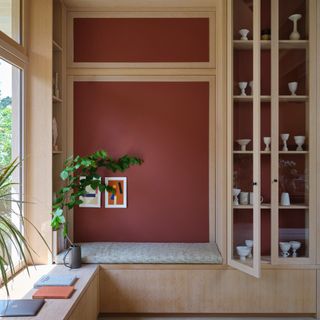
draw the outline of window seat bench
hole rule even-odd
[[[82,254],[82,263],[109,264],[128,264],[132,263],[143,264],[222,264],[222,258],[215,243],[137,243],[115,242],[92,242],[90,243],[80,243]],[[62,264],[65,253],[63,252],[56,257],[56,264]]]

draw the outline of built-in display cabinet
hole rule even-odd
[[[315,63],[316,53],[315,26],[316,0],[231,0],[230,4],[229,53],[229,135],[229,249],[228,260],[231,265],[250,274],[259,277],[262,263],[281,264],[315,264],[316,178],[316,138]]]

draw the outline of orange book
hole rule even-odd
[[[32,295],[33,299],[66,299],[70,298],[74,291],[74,286],[44,286],[40,288]]]

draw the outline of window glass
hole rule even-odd
[[[4,33],[16,41],[17,43],[21,44],[21,0],[0,0],[0,31]]]
[[[0,169],[6,166],[15,159],[21,161],[23,157],[22,152],[23,133],[22,118],[22,100],[21,95],[22,71],[18,68],[5,61],[0,58]],[[11,201],[5,202],[0,202],[1,207],[0,212],[1,214],[5,213],[9,214],[11,218],[22,232],[22,226],[20,216],[23,208],[22,203],[22,193],[23,189],[22,178],[22,164],[14,172],[11,178],[11,182],[14,183],[6,192],[6,194],[10,194]],[[12,254],[14,262],[16,263],[21,259],[12,245]]]

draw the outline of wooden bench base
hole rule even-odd
[[[261,278],[257,279],[225,266],[159,265],[100,265],[100,313],[153,313],[224,314],[299,314],[312,315],[316,314],[316,269],[263,269]]]

